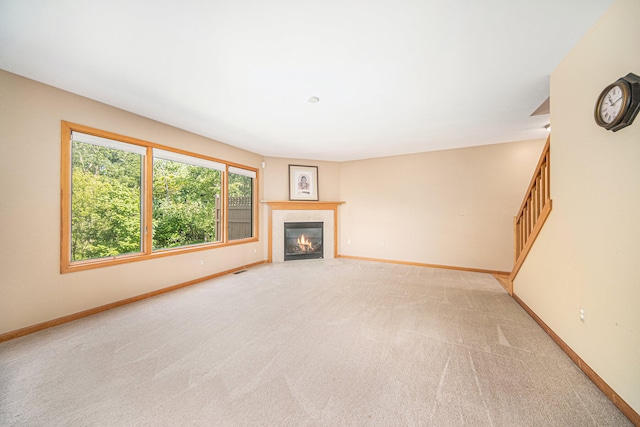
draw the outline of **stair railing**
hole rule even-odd
[[[550,194],[550,137],[548,137],[534,174],[521,206],[517,214],[514,218],[515,260],[514,267],[510,276],[511,288],[514,279],[523,263],[542,227],[550,213],[552,208],[552,202]]]

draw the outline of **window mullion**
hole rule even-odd
[[[144,194],[142,231],[143,239],[143,252],[147,255],[151,255],[153,248],[153,165],[153,147],[147,147],[144,166],[143,194]]]
[[[229,195],[228,186],[228,166],[222,175],[221,180],[222,185],[221,192],[221,198],[222,196],[221,205],[221,223],[220,231],[222,235],[221,242],[228,243],[228,200]]]

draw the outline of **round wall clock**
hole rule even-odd
[[[630,73],[607,86],[603,91],[602,91],[597,100],[594,113],[595,120],[598,125],[608,130],[617,131],[631,124],[640,110],[640,76]]]

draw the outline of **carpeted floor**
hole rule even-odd
[[[619,426],[632,425],[511,298],[491,275],[341,259],[328,259],[261,265],[240,274],[229,275],[0,344],[0,425],[108,425],[112,426],[159,425],[277,425],[310,426],[359,425],[394,426],[406,425],[541,426]]]

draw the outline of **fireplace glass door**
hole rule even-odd
[[[293,222],[284,224],[284,261],[305,259],[323,258],[323,222]]]

